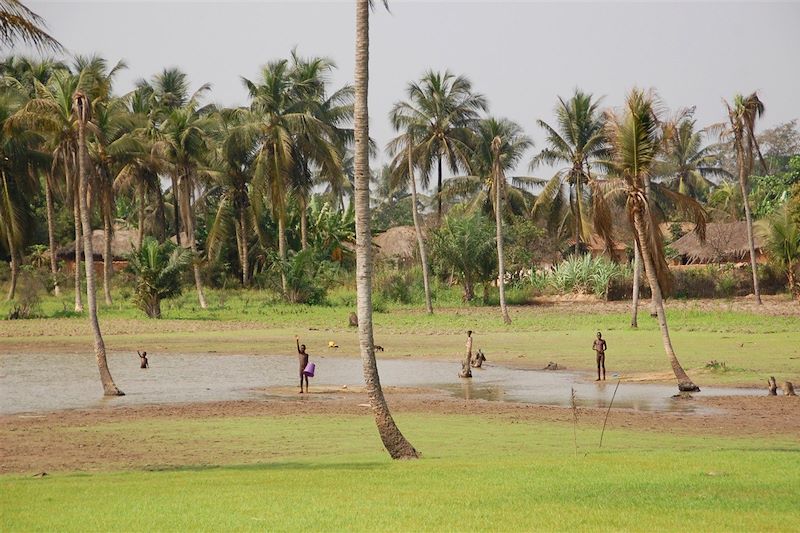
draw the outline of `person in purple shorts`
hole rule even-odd
[[[305,392],[308,393],[308,376],[304,372],[305,369],[309,362],[309,356],[306,351],[306,347],[305,344],[300,345],[299,340],[299,336],[295,336],[297,346],[299,366],[300,386],[300,394],[304,393],[303,388],[303,383],[305,379]]]

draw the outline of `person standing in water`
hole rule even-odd
[[[471,370],[472,360],[472,349],[473,345],[472,330],[468,330],[467,333],[467,339],[465,347],[466,349],[466,356],[465,360],[462,364],[462,370],[459,374],[459,377],[464,378],[471,378],[472,376]]]
[[[607,348],[607,343],[602,337],[601,332],[597,332],[592,348],[596,353],[596,357],[598,377],[596,381],[601,381],[601,368],[602,370],[602,380],[606,380],[605,373],[605,352]]]
[[[308,376],[304,372],[305,369],[309,362],[309,356],[306,351],[306,347],[305,344],[300,345],[299,340],[299,336],[295,336],[297,346],[299,366],[300,386],[300,394],[304,393],[303,388],[303,383],[305,379],[305,392],[308,393]]]
[[[149,363],[147,357],[147,353],[146,351],[142,352],[137,351],[138,356],[139,354],[140,360],[140,369],[145,369],[149,368]]]

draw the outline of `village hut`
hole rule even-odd
[[[128,264],[128,256],[135,248],[138,238],[138,233],[136,229],[117,227],[112,234],[111,248],[112,260],[112,267],[115,272],[123,270]],[[101,228],[92,232],[93,261],[96,272],[102,273],[103,268],[103,253],[105,245],[105,232]],[[70,243],[58,249],[57,256],[64,263],[66,272],[74,272],[75,258],[75,240]],[[81,243],[80,250],[81,261],[85,260]]]
[[[373,243],[376,248],[376,254],[377,258],[383,260],[394,261],[400,264],[411,264],[416,256],[418,244],[415,230],[413,226],[397,226],[390,228],[384,232],[379,234],[373,238]]]
[[[693,230],[669,245],[677,254],[679,264],[739,263],[750,262],[750,255],[746,224],[745,220],[727,223],[707,223],[706,228],[706,240],[702,243],[699,237]],[[764,264],[767,260],[763,250],[763,240],[756,232],[755,237],[756,261]]]

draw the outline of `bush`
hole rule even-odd
[[[549,270],[541,272],[532,272],[531,277],[531,282],[535,287],[542,289],[548,286],[553,289],[559,294],[592,294],[607,299],[612,283],[617,280],[625,277],[626,269],[602,256],[594,258],[587,254],[580,256],[571,256]]]
[[[282,293],[282,273],[286,279],[286,300],[292,303],[319,304],[324,302],[327,291],[333,284],[338,272],[338,265],[326,259],[322,259],[312,247],[298,252],[290,251],[287,258],[284,262],[274,256],[272,264],[266,273],[255,278],[257,283],[266,284],[277,291]]]
[[[153,237],[146,237],[143,242],[141,248],[132,252],[129,257],[128,270],[135,278],[134,303],[150,318],[161,318],[161,300],[179,295],[182,289],[181,281],[182,275],[190,264],[192,256],[189,251],[168,241],[160,244]]]

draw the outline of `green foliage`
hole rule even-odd
[[[348,245],[355,245],[355,212],[352,203],[346,211],[337,210],[330,203],[320,201],[319,197],[314,196],[309,204],[308,222],[309,226],[309,246],[315,250],[324,259],[350,266],[354,266],[354,255]]]
[[[790,291],[794,294],[800,293],[800,289],[797,285],[797,271],[800,264],[800,223],[793,218],[788,205],[784,205],[782,209],[774,214],[767,220],[762,222],[758,229],[764,237],[766,250],[773,264],[778,267],[780,271],[787,274]]]
[[[441,277],[451,274],[464,285],[464,299],[468,301],[474,297],[474,283],[487,282],[496,276],[495,226],[481,213],[468,213],[454,209],[445,218],[441,226],[431,232],[430,242],[434,266]]]
[[[185,249],[177,246],[168,241],[162,244],[151,237],[145,237],[140,250],[133,251],[129,257],[128,270],[135,278],[134,303],[150,318],[161,318],[161,300],[179,295],[182,289],[181,282],[182,275],[191,262],[191,253]]]
[[[271,266],[265,274],[259,277],[259,281],[279,290],[281,286],[281,274],[285,276],[287,284],[286,299],[289,303],[318,304],[324,302],[327,291],[335,281],[339,268],[337,264],[321,257],[319,251],[312,248],[306,250],[289,252],[286,260],[282,261],[275,255]]]
[[[616,280],[624,278],[627,273],[625,268],[603,256],[593,257],[588,254],[580,256],[573,255],[550,269],[540,272],[534,272],[531,276],[531,282],[534,287],[542,289],[548,286],[560,294],[593,294],[607,300],[610,285]]]

